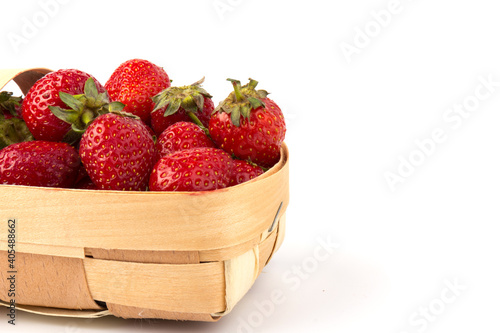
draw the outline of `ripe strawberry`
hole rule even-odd
[[[121,64],[112,74],[105,86],[112,101],[119,101],[126,105],[123,111],[139,116],[146,124],[150,123],[151,116],[150,114],[154,107],[152,97],[159,93],[170,86],[170,80],[164,69],[146,60],[138,59],[132,59]]]
[[[93,182],[99,189],[114,190],[146,190],[150,172],[154,163],[155,155],[154,141],[146,125],[135,116],[118,113],[107,113],[96,118],[87,129],[81,139],[79,152],[84,166]]]
[[[93,183],[83,165],[80,165],[80,166],[77,178],[75,183],[74,188],[79,189],[97,189],[97,186]]]
[[[241,160],[233,160],[233,167],[231,175],[230,184],[229,186],[232,186],[243,183],[250,180],[255,178],[264,173],[262,168],[254,164],[247,161]]]
[[[207,191],[227,187],[229,184],[231,171],[233,162],[229,154],[220,149],[214,148],[197,148],[195,149],[178,151],[164,157],[159,160],[154,167],[150,177],[149,185],[150,191]]]
[[[176,122],[185,121],[193,121],[204,127],[208,127],[209,120],[214,109],[214,105],[212,100],[212,96],[201,87],[203,79],[188,86],[174,87],[170,87],[166,89],[159,94],[153,97],[153,101],[155,102],[155,106],[151,115],[151,124],[155,132],[159,135],[168,127]]]
[[[245,160],[249,160],[263,167],[271,167],[279,160],[281,144],[284,140],[286,129],[284,118],[280,109],[271,99],[267,98],[267,92],[263,90],[256,91],[255,88],[258,82],[251,79],[249,83],[242,87],[239,81],[228,79],[233,85],[234,90],[225,100],[221,102],[212,115],[209,125],[210,134],[216,145],[239,158]]]
[[[77,176],[80,163],[79,155],[74,148],[66,143],[61,143],[45,141],[31,141],[13,144],[1,150],[0,151],[0,184],[8,184],[32,186],[69,188],[73,186]]]
[[[25,123],[19,115],[22,101],[21,97],[12,97],[12,93],[4,91],[0,93],[0,149],[15,143],[33,140],[33,136],[29,131]]]
[[[81,71],[73,69],[63,69],[48,74],[39,80],[31,87],[22,104],[22,115],[30,131],[37,140],[76,142],[88,123],[93,117],[96,109],[100,108],[109,101],[104,87],[90,75]],[[71,110],[67,112],[61,112],[67,107],[67,103],[72,103],[72,108],[78,108],[79,111]],[[81,95],[88,92],[92,88],[92,96],[85,97]],[[80,134],[75,135],[71,129],[77,129]],[[92,117],[88,117],[91,112]]]
[[[192,149],[192,148],[211,147],[216,147],[211,140],[199,126],[193,123],[187,122],[177,122],[166,129],[158,138],[156,145],[156,150],[161,158],[176,151]]]

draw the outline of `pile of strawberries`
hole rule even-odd
[[[6,92],[0,93],[0,184],[106,190],[157,191],[202,191],[218,189],[242,183],[258,176],[278,162],[286,128],[282,112],[264,90],[256,90],[257,81],[250,79],[246,86],[229,78],[234,90],[215,108],[210,94],[201,87],[203,79],[188,86],[174,87],[164,69],[146,60],[133,59],[120,64],[103,87],[93,76],[75,69],[63,69],[48,74],[36,82],[23,99]]]

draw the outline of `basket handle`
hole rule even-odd
[[[29,68],[27,69],[0,69],[0,90],[3,89],[6,84],[13,80],[14,80],[21,90],[25,96],[31,87],[41,78],[52,71],[52,70],[45,68]]]

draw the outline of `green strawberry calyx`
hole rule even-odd
[[[103,114],[116,111],[121,111],[125,105],[120,102],[110,102],[107,92],[99,93],[96,86],[95,82],[92,78],[88,78],[85,85],[83,94],[73,95],[60,91],[59,94],[60,99],[70,108],[68,110],[57,106],[49,106],[49,108],[56,117],[71,125],[71,128],[66,135],[63,141],[67,142],[71,144],[77,142],[88,126],[94,119]]]
[[[258,83],[259,82],[250,78],[248,83],[242,87],[240,81],[228,78],[227,80],[231,82],[233,86],[233,92],[215,108],[214,112],[225,112],[230,115],[232,123],[239,128],[241,117],[249,119],[252,110],[265,106],[263,99],[265,99],[269,93],[264,90],[257,90],[255,89]]]
[[[203,111],[204,101],[205,98],[213,98],[201,85],[204,81],[204,76],[202,79],[190,85],[177,87],[173,86],[167,88],[152,98],[155,105],[152,112],[159,112],[159,110],[165,108],[164,117],[170,116],[178,111],[182,107],[187,112],[197,113]]]
[[[26,141],[30,141],[34,140],[34,139],[28,128],[23,120],[19,118],[15,117],[7,118],[2,114],[0,112],[0,150],[12,144]]]
[[[22,102],[22,98],[20,97],[14,97],[12,92],[3,91],[1,92],[0,93],[0,113],[4,113],[5,111],[9,112],[12,116],[18,116],[16,108],[20,107]]]

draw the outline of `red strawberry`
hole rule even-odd
[[[195,149],[178,151],[164,157],[159,160],[154,167],[150,177],[149,185],[150,191],[207,191],[227,187],[229,184],[232,165],[233,162],[229,154],[222,150],[215,148],[197,148]]]
[[[112,74],[105,86],[112,101],[119,101],[126,105],[123,111],[139,116],[146,124],[150,123],[151,116],[150,114],[154,107],[152,97],[170,86],[170,80],[164,69],[146,60],[138,59],[132,59],[121,64]]]
[[[243,183],[250,180],[255,178],[264,173],[263,169],[260,167],[247,161],[241,160],[233,160],[233,167],[231,175],[230,186],[232,186]]]
[[[271,167],[280,159],[280,148],[285,136],[286,128],[283,114],[280,109],[271,99],[267,98],[267,92],[263,90],[255,90],[258,81],[250,79],[249,83],[242,88],[239,81],[229,79],[233,84],[234,90],[215,110],[210,121],[209,128],[212,139],[221,148],[241,159],[251,161],[263,167]]]
[[[9,184],[48,187],[56,187],[69,188],[73,186],[77,176],[80,163],[80,160],[75,149],[70,144],[45,141],[31,141],[13,144],[1,150],[0,151],[0,184]]]
[[[74,188],[79,189],[97,190],[98,189],[96,185],[94,184],[90,178],[91,177],[85,177],[87,178],[83,178],[77,182]]]
[[[151,114],[151,124],[153,128],[158,135],[162,133],[165,129],[176,122],[185,121],[193,121],[204,127],[208,127],[209,121],[214,108],[212,97],[205,89],[201,88],[204,78],[188,86],[174,87],[170,87],[166,89],[159,94],[153,97],[155,104],[154,110]]]
[[[93,183],[83,165],[80,165],[79,172],[75,184],[74,188],[79,189],[97,189],[96,185]]]
[[[186,150],[194,148],[209,147],[216,147],[211,140],[199,126],[193,123],[187,122],[177,122],[166,129],[158,138],[156,145],[156,150],[161,158],[175,151]]]
[[[82,123],[82,118],[88,118],[89,112],[94,114],[94,106],[97,104],[99,109],[109,101],[105,89],[91,75],[75,69],[64,69],[47,74],[33,85],[27,94],[22,105],[22,115],[30,131],[37,140],[58,141],[66,141],[71,143],[77,141],[79,136],[73,136],[71,131],[73,122],[75,128],[79,128],[81,133],[90,119],[86,119],[85,124]],[[73,110],[69,112],[71,120],[66,119],[62,120],[64,113],[59,112],[57,116],[52,111],[60,111],[67,108],[66,102],[74,101],[75,99],[79,100],[78,105],[71,105],[75,108],[79,108],[78,112]],[[82,98],[82,94],[84,94],[86,89],[86,83],[90,77],[88,91],[91,84],[94,87],[93,96]],[[93,111],[89,111],[87,106],[91,106]],[[76,95],[74,98],[70,95]]]
[[[87,129],[81,139],[79,152],[84,166],[93,182],[99,189],[112,190],[146,190],[150,172],[154,163],[155,155],[154,141],[146,125],[136,117],[129,115],[109,113],[100,116],[93,121]]]

